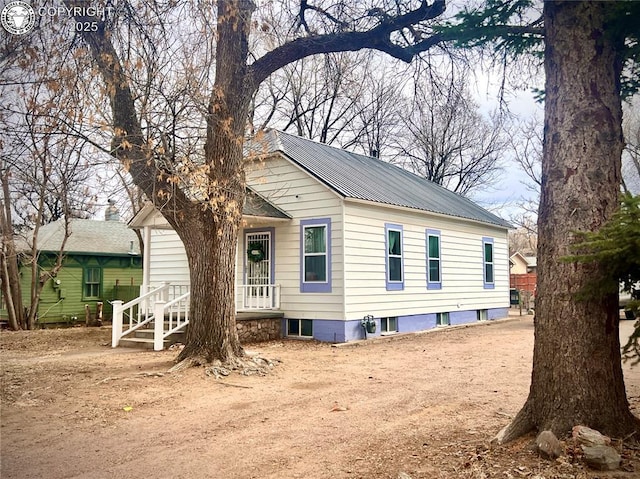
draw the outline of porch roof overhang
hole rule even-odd
[[[286,222],[291,220],[291,216],[287,213],[261,196],[250,188],[248,186],[246,190],[245,202],[243,209],[243,222],[251,224],[261,224],[277,222]],[[156,207],[151,202],[147,202],[142,208],[129,222],[128,226],[133,229],[141,229],[148,226],[152,229],[172,229],[172,227]]]

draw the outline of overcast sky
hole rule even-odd
[[[492,187],[474,194],[473,199],[483,206],[506,219],[522,210],[518,205],[524,201],[535,199],[535,194],[525,186],[531,182],[520,166],[516,164],[512,157],[506,156],[503,163],[504,169],[499,179]],[[505,95],[508,111],[519,119],[524,120],[536,118],[542,123],[544,116],[544,105],[535,100],[531,87],[526,90],[510,90]],[[479,73],[476,88],[477,101],[480,105],[481,112],[488,115],[492,111],[499,107],[499,79],[497,74],[487,75]],[[541,89],[543,85],[543,78],[537,78],[534,87]]]

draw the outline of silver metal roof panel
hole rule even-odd
[[[323,183],[344,197],[365,200],[389,205],[398,206],[463,218],[507,228],[512,227],[509,223],[466,198],[443,187],[399,167],[375,158],[351,152],[275,130],[270,130],[265,137],[263,145],[270,151],[279,151],[296,164]]]

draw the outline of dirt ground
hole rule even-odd
[[[624,459],[622,470],[606,473],[588,470],[573,453],[553,462],[541,458],[531,450],[532,436],[492,450],[487,443],[521,407],[528,393],[533,345],[533,326],[531,316],[369,342],[356,346],[339,347],[308,341],[281,341],[247,345],[248,350],[280,361],[267,377],[232,375],[220,381],[205,375],[202,368],[167,374],[177,351],[152,352],[109,348],[110,328],[0,332],[1,386],[1,478],[28,478],[398,478],[403,472],[412,478],[516,478],[549,479],[640,478],[640,443],[631,441],[619,447]],[[624,365],[627,391],[634,412],[640,415],[640,366]],[[623,333],[629,335],[632,321],[622,321]]]

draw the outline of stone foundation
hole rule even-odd
[[[236,322],[236,326],[239,339],[242,343],[266,341],[282,338],[282,318],[248,319],[242,319],[238,318]]]

